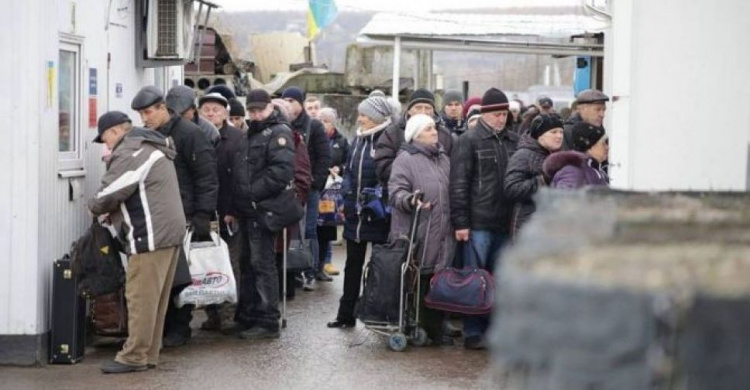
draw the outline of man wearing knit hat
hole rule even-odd
[[[199,126],[213,146],[218,143],[219,135],[218,129],[207,120],[199,115],[195,104],[195,91],[191,88],[183,85],[179,85],[170,89],[165,97],[166,101],[167,107],[187,120],[192,122]]]
[[[480,109],[481,117],[472,131],[464,133],[458,140],[451,157],[450,188],[451,217],[457,241],[464,242],[464,258],[468,263],[492,272],[498,253],[509,237],[511,213],[513,204],[504,197],[504,178],[509,158],[516,151],[519,138],[516,133],[506,130],[509,103],[505,93],[495,88],[490,88],[483,96]],[[484,349],[483,336],[489,325],[489,319],[485,317],[467,316],[464,321],[465,347],[472,349]]]
[[[424,114],[430,116],[435,120],[438,131],[439,143],[446,153],[450,154],[453,142],[451,134],[445,127],[440,116],[436,115],[435,100],[433,93],[425,89],[418,89],[412,93],[406,106],[406,113],[397,121],[389,125],[382,136],[380,137],[376,146],[375,156],[376,170],[379,179],[384,188],[386,188],[390,177],[391,169],[392,164],[405,140],[404,135],[406,124],[410,117],[419,114]]]
[[[446,128],[452,133],[461,135],[462,131],[464,118],[461,115],[463,107],[464,98],[462,92],[455,90],[449,90],[445,92],[443,99],[443,109],[440,114]]]
[[[325,133],[325,128],[319,120],[311,118],[304,108],[305,92],[298,87],[291,86],[285,89],[282,94],[282,98],[289,103],[292,111],[290,120],[292,130],[300,134],[307,146],[313,177],[312,185],[307,198],[307,208],[305,238],[310,240],[313,267],[305,272],[303,284],[303,291],[311,291],[315,289],[315,279],[326,279],[325,275],[316,273],[319,267],[319,252],[317,234],[318,205],[321,192],[324,188],[328,176],[331,156],[329,143]]]
[[[243,134],[247,132],[246,113],[245,108],[241,101],[235,98],[230,100],[230,105],[229,120],[232,125],[243,133]]]

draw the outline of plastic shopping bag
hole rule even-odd
[[[233,273],[227,245],[215,231],[211,232],[211,241],[203,242],[191,242],[192,230],[186,234],[184,246],[187,261],[192,279],[192,284],[181,291],[177,300],[177,307],[181,307],[186,304],[193,304],[197,306],[202,306],[226,302],[237,303],[237,290],[235,278]]]

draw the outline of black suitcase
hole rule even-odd
[[[55,260],[53,269],[52,307],[50,345],[50,364],[73,364],[78,362],[83,358],[85,343],[86,300],[78,294],[77,281],[72,272],[70,258],[66,255],[63,259]]]

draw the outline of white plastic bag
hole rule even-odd
[[[228,247],[216,232],[210,232],[212,241],[204,242],[191,242],[192,229],[186,235],[183,246],[192,279],[192,284],[186,288],[179,294],[176,305],[180,307],[186,304],[193,304],[197,306],[202,306],[226,302],[237,303],[237,292],[236,283],[231,264]]]

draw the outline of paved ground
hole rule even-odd
[[[98,369],[101,363],[114,357],[117,347],[113,345],[101,345],[89,348],[83,363],[71,366],[46,366],[42,368],[0,368],[0,389],[257,389],[451,389],[496,388],[503,387],[488,374],[489,352],[465,351],[460,342],[451,347],[412,347],[401,353],[389,351],[385,339],[365,330],[360,323],[354,330],[327,329],[325,323],[335,317],[343,279],[343,273],[332,283],[318,284],[318,290],[313,292],[299,292],[296,300],[288,303],[288,326],[278,341],[246,341],[227,336],[195,330],[192,342],[184,348],[163,350],[159,368],[145,372],[122,375],[102,375]],[[334,262],[343,270],[344,261],[342,247],[336,247]],[[192,328],[197,329],[205,316],[197,312]]]

